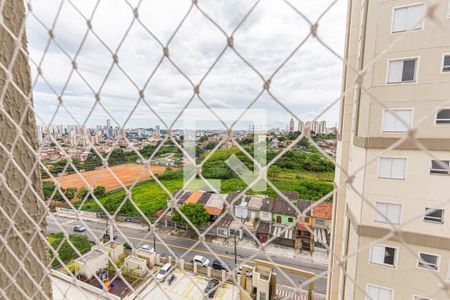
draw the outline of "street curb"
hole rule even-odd
[[[302,256],[290,256],[277,253],[267,252],[267,254],[283,257],[290,259],[295,259],[304,262],[322,265],[326,266],[329,262],[319,261],[315,261],[311,259],[306,259]],[[88,221],[101,224],[106,224],[106,220],[82,217],[78,217],[71,215],[66,215],[59,213],[54,213],[55,216],[60,217],[74,219],[78,220],[79,219],[83,219],[84,221]],[[130,226],[130,224],[124,222],[120,222],[116,221],[118,226],[147,232],[147,227],[135,224]],[[253,248],[240,246],[238,243],[238,247],[249,251],[255,251],[258,249]],[[205,242],[211,245],[233,247],[226,244],[220,244],[209,242]],[[178,237],[176,238],[184,239],[192,241],[196,241],[185,237]]]

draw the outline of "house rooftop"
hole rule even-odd
[[[211,197],[214,194],[206,192],[202,194],[198,201],[198,203],[203,204],[201,205],[205,205]]]
[[[176,198],[177,202],[179,205],[184,204],[186,200],[190,197],[192,193],[190,192],[184,192],[180,191],[182,192],[177,192],[172,195]]]
[[[333,205],[331,202],[322,202],[315,206],[312,210],[312,216],[318,218],[329,219],[329,221],[332,217],[332,213]]]
[[[234,221],[233,217],[227,214],[227,215],[223,217],[217,226],[217,227],[226,228],[230,227],[231,223]]]
[[[260,211],[268,212],[272,212],[275,201],[275,199],[271,198],[265,198],[262,200],[262,204],[260,208]]]
[[[273,212],[276,213],[291,215],[296,216],[297,214],[297,212],[295,208],[294,207],[298,204],[294,201],[290,203],[283,199],[278,199],[274,201]]]
[[[248,209],[255,210],[260,210],[262,205],[263,205],[263,197],[261,196],[250,196],[250,198],[247,205]]]
[[[220,195],[214,194],[210,194],[209,200],[206,202],[205,207],[205,208],[210,215],[217,216],[221,214],[223,210],[224,204],[224,197]]]
[[[258,227],[257,225],[256,233],[269,234],[271,233],[271,224],[266,222],[259,222]]]
[[[105,247],[110,247],[108,248],[114,249],[120,246],[121,244],[117,242],[113,241],[110,241],[104,244]]]
[[[308,209],[313,205],[313,201],[309,200],[301,200],[297,201],[297,206],[299,210],[303,213],[308,216],[311,216],[311,209]]]
[[[201,196],[202,196],[203,192],[192,192],[192,193],[187,199],[184,203],[186,204],[189,203],[197,203]]]
[[[95,259],[105,254],[104,253],[104,252],[98,249],[94,249],[90,251],[83,255],[77,259],[76,260],[76,261],[81,262],[87,262],[91,260]]]

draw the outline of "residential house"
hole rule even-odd
[[[259,213],[261,209],[261,207],[263,203],[264,196],[262,195],[257,195],[253,196],[250,196],[249,199],[247,207],[249,214],[249,218],[253,220],[259,219]]]
[[[294,207],[298,204],[295,202],[288,203],[286,200],[280,198],[274,201],[274,203],[272,213],[272,220],[274,223],[286,225],[294,226],[296,225],[297,215],[297,211]]]
[[[312,223],[314,234],[314,245],[319,248],[326,249],[330,244],[330,230],[332,215],[333,204],[330,202],[322,202],[315,206],[312,211],[313,225]]]
[[[262,204],[260,208],[259,215],[259,220],[263,222],[270,223],[268,224],[272,223],[272,214],[273,208],[275,201],[275,199],[271,198],[265,198],[262,200]]]
[[[304,250],[313,251],[314,247],[313,238],[312,226],[311,207],[313,202],[309,200],[298,200],[297,203],[297,207],[302,214],[297,215],[297,222],[296,226],[297,232],[297,243],[296,248]]]
[[[333,204],[330,202],[321,202],[312,209],[312,214],[313,222],[312,226],[315,228],[330,229],[332,216],[332,212]]]
[[[271,198],[264,198],[263,200],[262,198],[259,214],[258,213],[259,220],[258,224],[256,226],[256,235],[261,242],[264,242],[268,240],[271,234],[272,214],[273,207],[275,202],[275,199]]]
[[[239,197],[239,192],[235,192],[229,194],[226,200],[230,205],[233,203],[233,210],[235,217],[239,219],[243,222],[247,219],[248,215],[248,210],[247,206],[249,200],[248,199],[249,197],[244,195]],[[237,199],[235,198],[238,197]]]
[[[204,205],[205,208],[210,216],[214,219],[221,215],[224,207],[224,203],[225,199],[224,200],[225,195],[211,194],[210,195],[207,201]]]

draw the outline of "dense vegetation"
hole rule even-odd
[[[200,227],[208,221],[210,217],[204,206],[199,203],[189,203],[183,206],[179,209],[185,217],[195,226]],[[188,224],[186,220],[176,211],[175,211],[172,217],[172,220],[177,223]]]
[[[78,189],[74,187],[70,187],[66,188],[60,187],[61,192],[56,189],[54,182],[50,181],[43,181],[42,183],[44,200],[52,199],[53,200],[60,201],[64,200],[63,195],[65,195],[68,200],[72,200],[76,197],[79,199],[84,199],[84,198],[88,192],[88,188],[82,187],[78,190]],[[104,186],[96,186],[93,192],[96,197],[104,197],[106,194],[106,190]]]
[[[315,153],[305,152],[300,149],[293,149],[287,153],[269,169],[268,178],[278,189],[285,191],[298,191],[301,199],[316,200],[333,190],[334,167],[332,163]],[[227,149],[221,149],[214,153],[204,166],[203,173],[206,178],[221,179],[221,193],[228,193],[246,189],[247,185],[223,162],[231,155],[235,154],[252,170],[252,163],[236,147]],[[133,202],[146,216],[153,217],[156,211],[166,206],[167,193],[162,189],[158,183],[152,180],[137,184],[131,191]],[[169,192],[173,192],[183,186],[183,170],[169,170],[158,176]],[[109,213],[114,213],[124,200],[126,195],[125,191],[115,191],[99,199],[102,204]],[[135,216],[139,214],[129,199],[120,208],[119,215],[130,216]],[[88,200],[81,209],[97,212],[103,212],[94,200]],[[194,190],[207,188],[200,182],[196,182],[188,188]],[[276,197],[276,193],[268,186],[265,194],[271,197]],[[274,157],[276,153],[268,151],[268,161]],[[250,154],[253,150],[251,146],[246,146]],[[248,194],[255,193],[249,189]]]
[[[123,149],[119,148],[114,150],[110,153],[107,161],[109,166],[113,166],[128,163],[133,163],[140,158],[135,151],[126,151]],[[84,162],[81,162],[77,159],[72,159],[72,163],[77,170],[83,170],[87,171],[92,170],[102,165],[102,160],[92,149]],[[63,160],[53,163],[47,165],[49,170],[52,175],[56,175],[62,172],[65,172],[69,174],[75,172],[74,168],[69,164],[65,158]],[[172,142],[166,142],[158,151],[156,156],[163,155],[169,153],[174,153],[181,157],[181,152]],[[139,150],[139,153],[145,158],[149,158],[155,151],[157,147],[156,145],[146,145]],[[50,176],[42,169],[41,174],[42,178],[47,178]],[[104,158],[108,155],[103,154]]]
[[[58,252],[58,255],[61,261],[65,263],[69,262],[70,260],[78,258],[78,255],[68,242],[64,238],[64,232],[50,233],[47,238],[49,243],[52,248]],[[69,234],[69,240],[78,251],[83,254],[89,251],[93,245],[93,243],[89,241],[87,235],[77,234]],[[52,267],[57,267],[60,263],[58,259],[54,258],[53,251],[49,250],[49,253]]]
[[[319,154],[301,150],[302,149],[292,149],[286,153],[279,159],[275,162],[273,166],[291,171],[321,172],[324,173],[334,171],[334,164]],[[237,148],[235,147],[228,149],[222,149],[215,152],[208,160],[205,164],[203,170],[203,174],[206,178],[221,179],[229,179],[237,177],[236,173],[229,168],[226,163],[227,158],[233,154],[237,156],[249,169],[253,170],[253,164],[248,157]],[[277,153],[273,151],[267,151],[267,161],[270,162],[276,157]],[[243,148],[251,154],[253,153],[253,146],[246,146]]]

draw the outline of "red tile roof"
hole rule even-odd
[[[313,208],[312,215],[314,217],[326,219],[331,219],[332,217],[332,207],[333,207],[332,203],[328,202],[322,202]]]
[[[184,203],[184,204],[191,203],[197,203],[201,196],[202,196],[203,192],[193,192],[190,196]]]
[[[215,207],[205,206],[206,211],[207,209],[208,214],[214,216],[218,216],[222,213],[223,209],[224,208],[219,208]]]

